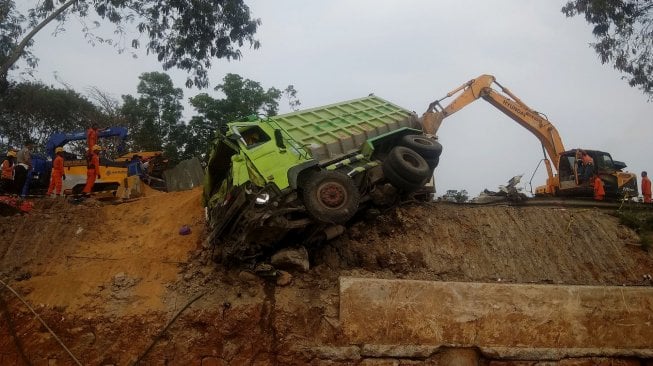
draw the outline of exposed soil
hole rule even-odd
[[[460,281],[608,285],[651,285],[644,276],[653,273],[653,257],[639,246],[639,236],[605,211],[590,209],[483,207],[446,204],[409,204],[355,224],[343,236],[317,248],[309,248],[312,269],[306,273],[294,272],[289,286],[277,286],[274,279],[259,278],[246,269],[224,269],[211,262],[211,250],[203,248],[204,216],[200,201],[201,190],[163,194],[149,189],[144,198],[117,206],[90,200],[78,206],[52,199],[36,201],[34,210],[27,215],[0,218],[0,278],[19,292],[79,359],[83,365],[132,364],[154,343],[144,360],[153,364],[205,365],[284,364],[346,364],[347,343],[338,325],[338,277],[345,276]],[[22,303],[6,289],[0,293],[6,304],[0,303],[0,364],[74,364],[70,357]],[[182,315],[159,337],[161,330],[183,308]],[[178,234],[184,224],[192,229],[189,235]],[[201,294],[205,294],[185,309],[190,300]]]

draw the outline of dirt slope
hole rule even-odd
[[[40,201],[31,215],[0,218],[0,235],[7,239],[0,242],[0,275],[19,291],[85,364],[132,364],[152,342],[157,343],[145,359],[155,364],[319,364],[323,358],[334,364],[351,364],[334,347],[347,346],[338,325],[338,276],[343,275],[362,277],[401,278],[460,281],[632,285],[650,285],[641,277],[653,270],[653,257],[636,245],[639,237],[605,212],[591,209],[476,207],[444,204],[407,205],[353,225],[345,235],[319,248],[310,248],[312,269],[307,273],[293,273],[293,284],[284,288],[240,270],[226,270],[211,263],[208,250],[202,250],[203,216],[199,190],[164,194],[152,192],[138,201],[115,206],[91,202],[78,206],[58,201]],[[72,364],[69,357],[21,303],[5,291],[1,293],[7,306],[0,305],[4,320],[0,321],[0,364],[46,363]],[[206,294],[191,305],[161,338],[156,335],[191,298],[200,293]],[[177,232],[182,225],[190,225],[192,234],[184,237]]]
[[[463,206],[446,204],[413,205],[389,212],[372,222],[355,225],[346,236],[330,243],[315,259],[324,258],[328,265],[350,269],[358,267],[391,275],[396,274],[422,279],[468,281],[538,282],[574,284],[636,284],[641,282],[642,275],[651,272],[650,258],[637,244],[639,239],[633,231],[618,224],[618,219],[596,209],[566,209],[560,208]]]

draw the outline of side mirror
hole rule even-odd
[[[284,150],[286,149],[283,139],[282,132],[280,129],[275,129],[274,134],[276,144],[279,149]]]

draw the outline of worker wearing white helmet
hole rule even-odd
[[[89,194],[93,189],[96,179],[101,179],[100,172],[99,153],[103,148],[97,144],[93,146],[91,153],[87,155],[87,179],[86,184],[83,190],[83,194]]]
[[[53,161],[49,187],[47,193],[48,197],[54,193],[58,196],[62,193],[63,180],[65,180],[64,163],[64,156],[63,158],[64,149],[61,147],[57,147],[55,150],[56,157]]]

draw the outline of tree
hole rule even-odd
[[[183,109],[181,102],[183,91],[179,88],[175,88],[169,75],[158,72],[150,72],[141,74],[137,90],[140,95],[136,98],[130,95],[123,95],[123,102],[122,113],[127,122],[135,150],[162,150],[174,162],[179,160],[180,143],[183,143],[185,126],[181,120]]]
[[[252,114],[262,114],[266,116],[277,115],[279,102],[282,93],[279,89],[272,87],[266,90],[257,82],[243,78],[236,74],[227,74],[223,79],[223,83],[217,86],[215,90],[224,93],[224,98],[216,99],[203,92],[190,99],[190,103],[196,110],[198,115],[194,116],[189,123],[190,145],[193,156],[203,156],[208,150],[209,143],[214,137],[216,131],[224,131],[226,123],[235,121]],[[290,85],[287,89],[290,97],[297,107],[300,103],[296,98],[296,90]]]
[[[37,147],[44,147],[47,140],[53,132],[84,130],[92,121],[102,123],[104,117],[96,107],[84,97],[71,90],[53,88],[39,83],[23,83],[14,85],[10,85],[6,93],[0,97],[0,124],[0,144],[4,150],[7,146],[18,147],[22,145],[25,140],[30,139],[36,142]]]
[[[115,26],[115,39],[108,39],[98,36],[95,32],[101,23],[95,21],[93,26],[84,25],[82,30],[93,43],[105,43],[117,47],[120,53],[129,47],[136,49],[140,47],[140,36],[144,35],[147,39],[145,46],[146,52],[155,54],[165,70],[178,68],[191,73],[186,82],[187,86],[207,87],[208,83],[207,71],[213,58],[232,60],[241,58],[240,48],[246,43],[255,48],[261,45],[253,37],[261,20],[251,18],[249,7],[241,0],[48,0],[40,1],[24,15],[16,13],[14,0],[0,0],[0,29],[6,39],[0,47],[0,80],[6,80],[8,72],[21,57],[30,57],[26,51],[32,43],[33,37],[52,21],[58,22],[59,30],[69,16],[76,16],[82,21],[99,17]],[[132,37],[127,36],[129,27],[134,27],[136,34]],[[23,36],[27,27],[32,29]]]
[[[9,63],[9,56],[12,50],[16,47],[23,32],[22,24],[27,20],[24,16],[16,12],[14,2],[9,0],[0,0],[0,65],[8,64],[7,70],[15,68],[14,63]],[[35,67],[36,63],[35,57],[27,49],[21,54],[29,67]],[[0,90],[6,90],[9,86],[5,77],[0,77]],[[31,41],[28,41],[24,47],[31,45]]]
[[[626,74],[624,78],[628,80],[629,85],[640,89],[648,96],[649,100],[653,99],[653,1],[647,0],[573,0],[567,2],[561,11],[568,17],[579,15],[584,15],[587,22],[594,26],[593,33],[598,41],[591,44],[603,64],[610,63],[616,69]]]
[[[459,191],[457,190],[447,190],[447,191],[444,195],[439,198],[442,200],[448,202],[464,203],[468,201],[468,192],[464,189]]]

